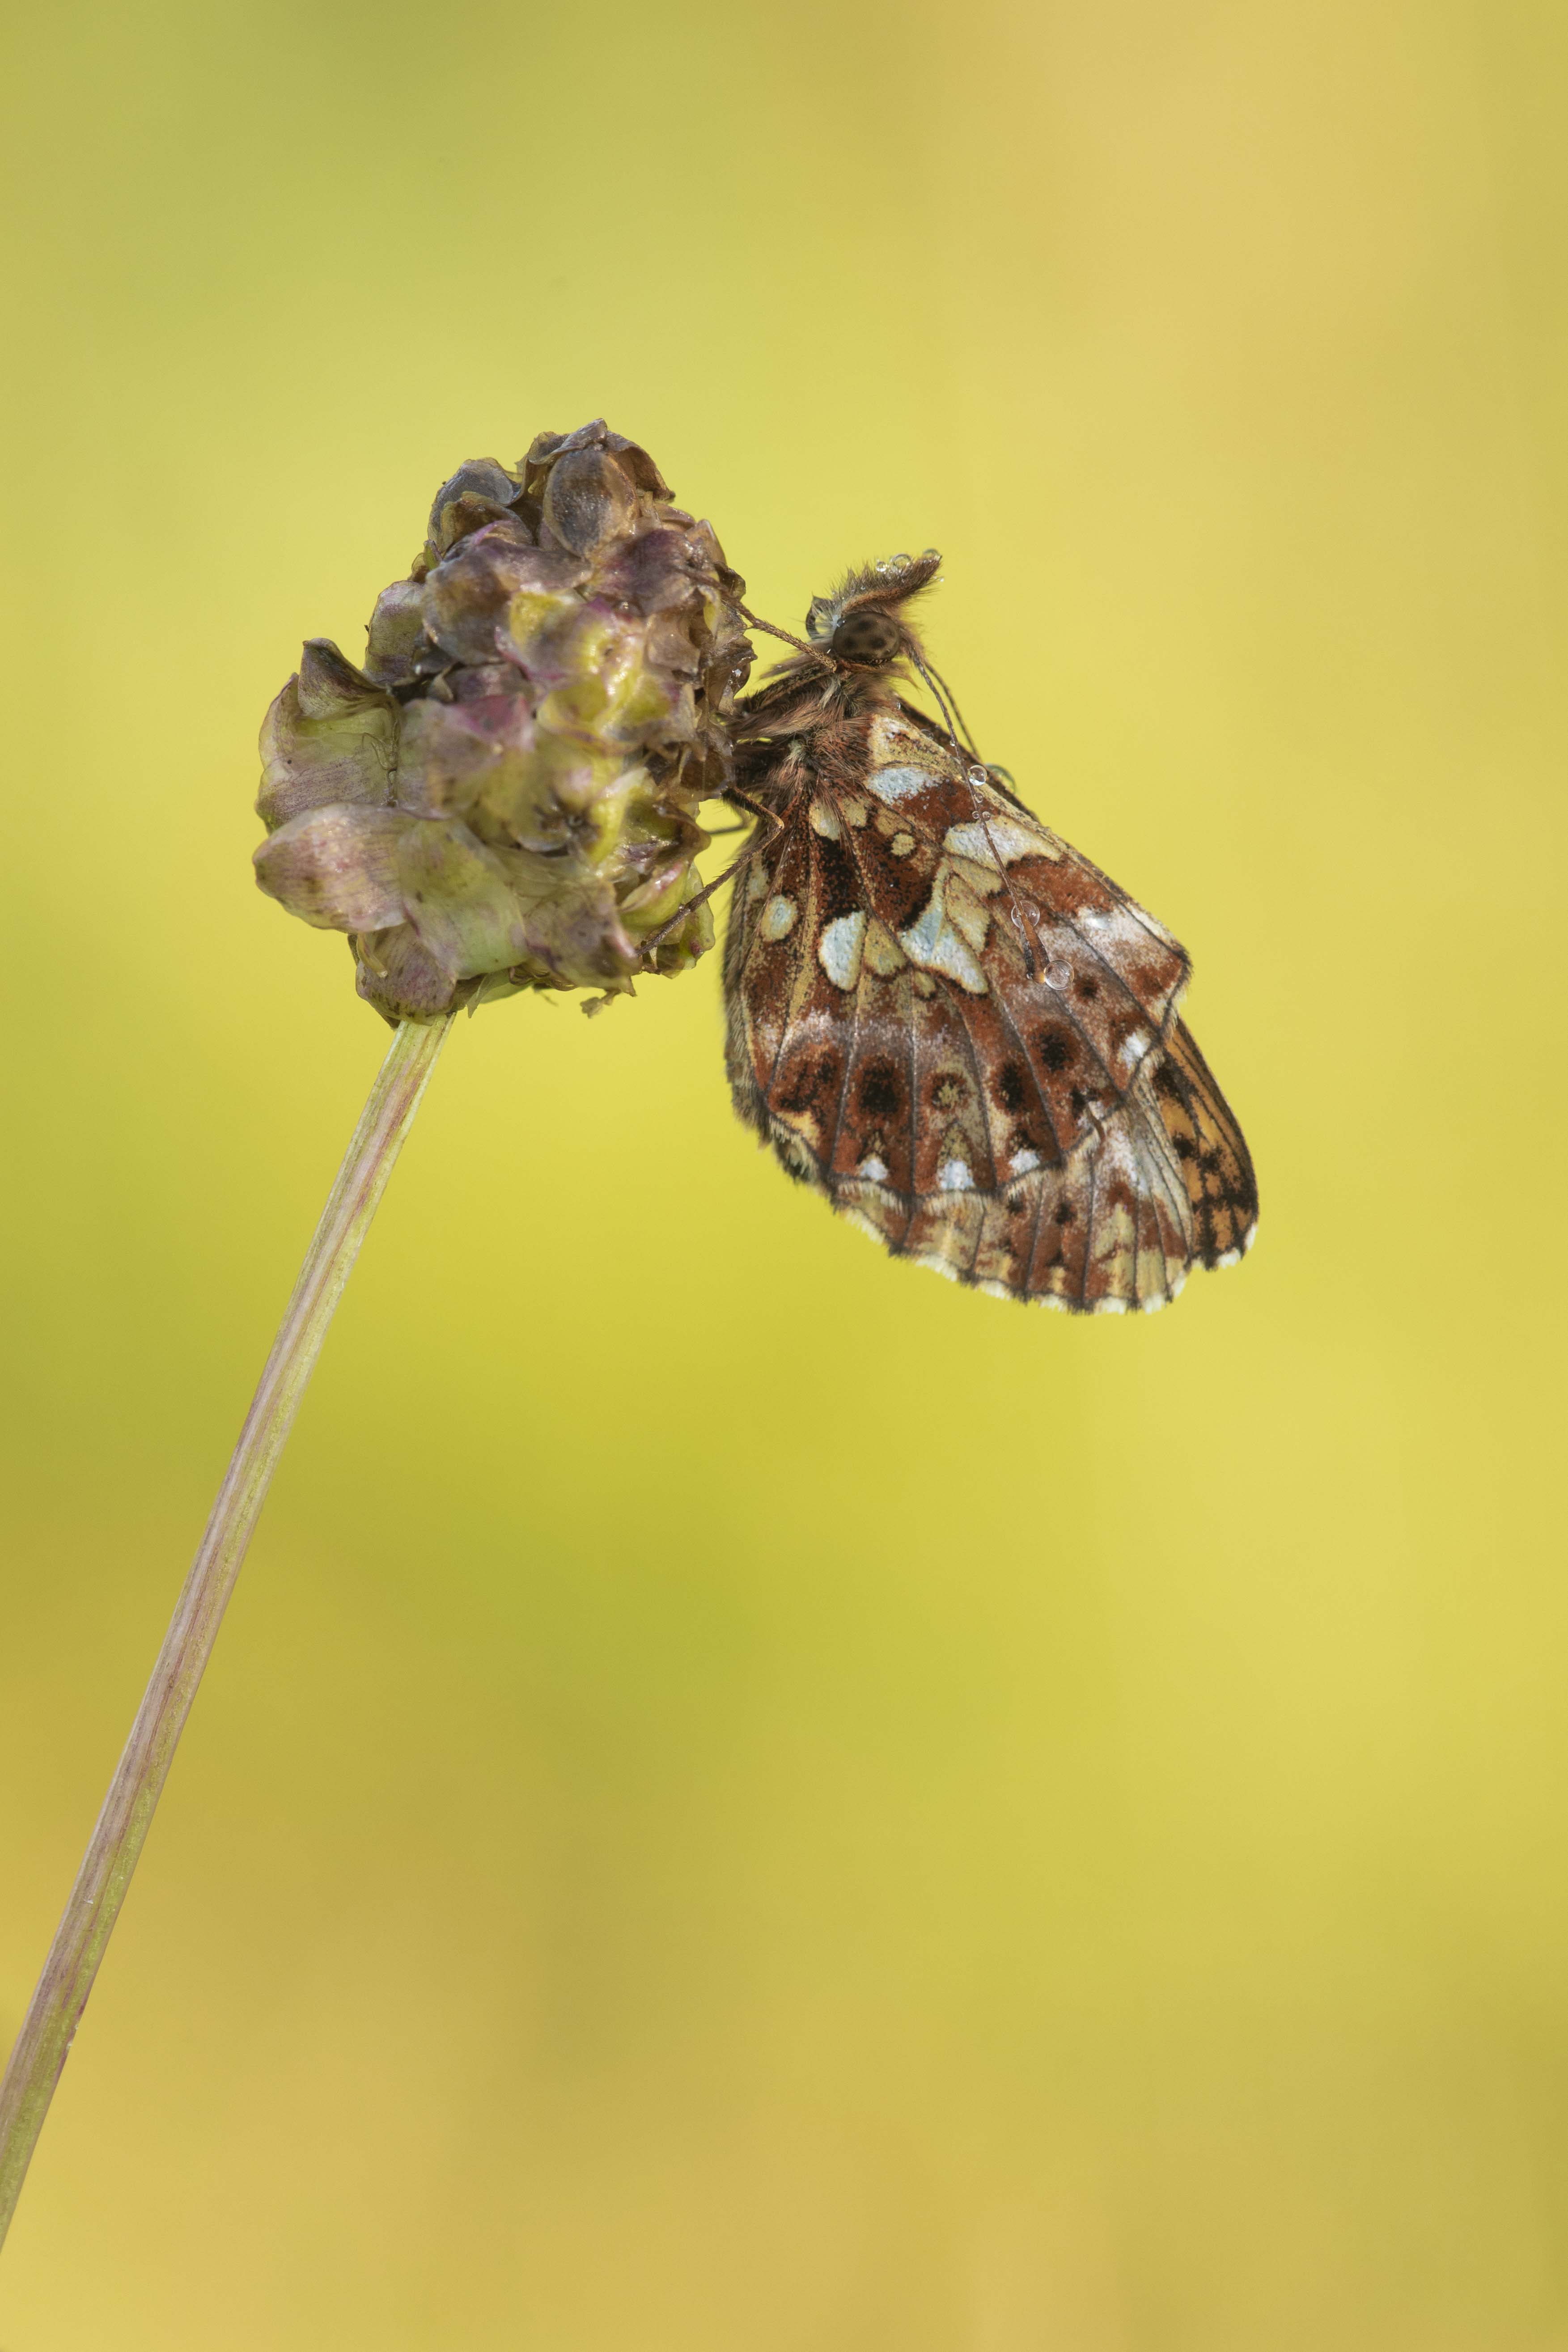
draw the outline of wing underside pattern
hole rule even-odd
[[[994,1293],[1074,1311],[1152,1310],[1176,1296],[1191,1265],[1226,1264],[1248,1246],[1256,1223],[1257,1190],[1242,1135],[1176,1011],[1189,961],[1169,933],[1005,793],[959,769],[942,746],[879,718],[858,778],[819,779],[793,796],[777,836],[758,852],[738,887],[726,950],[730,1073],[738,1110],[787,1168],[898,1255]]]

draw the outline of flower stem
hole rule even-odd
[[[39,2132],[115,1923],[261,1507],[332,1316],[450,1026],[450,1016],[434,1024],[402,1023],[376,1077],[315,1233],[5,2071],[0,2088],[0,2244],[7,2231]]]

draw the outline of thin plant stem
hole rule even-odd
[[[450,1017],[430,1025],[405,1022],[398,1027],[344,1157],[267,1363],[0,2085],[0,2244],[9,2228],[32,2154],[117,1917],[267,1493],[335,1309],[450,1026]]]

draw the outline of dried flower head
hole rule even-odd
[[[255,855],[259,886],[308,922],[350,934],[362,994],[390,1019],[434,1020],[458,1005],[527,989],[629,991],[635,972],[687,970],[713,942],[707,902],[679,917],[700,887],[692,861],[707,842],[696,812],[731,780],[727,721],[752,657],[736,604],[743,590],[710,526],[679,509],[647,453],[596,420],[568,436],[541,435],[514,473],[489,459],[466,463],[436,496],[426,543],[410,573],[378,599],[363,670],[326,639],[312,640],[261,730],[265,770],[258,807],[270,835]]]

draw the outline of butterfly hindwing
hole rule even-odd
[[[1207,1267],[1234,1263],[1249,1246],[1256,1230],[1258,1205],[1256,1178],[1245,1138],[1189,1031],[1178,1021],[1152,1077],[1161,1120],[1183,1171],[1194,1232],[1194,1255]]]
[[[868,1183],[831,1188],[835,1203],[890,1248],[954,1279],[1022,1299],[1081,1312],[1160,1307],[1178,1293],[1194,1256],[1194,1228],[1180,1171],[1153,1102],[1148,1076],[1141,1073],[1129,1098],[1109,1119],[1098,1144],[987,1193],[931,1194],[908,1202]]]

